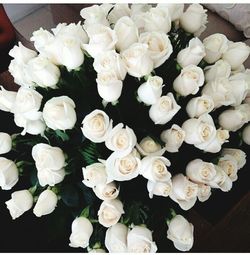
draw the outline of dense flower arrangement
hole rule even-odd
[[[20,43],[8,53],[13,57],[9,69],[20,89],[16,92],[8,91],[1,87],[0,96],[0,109],[13,114],[15,124],[22,129],[22,133],[11,135],[0,132],[0,152],[7,157],[0,157],[0,185],[3,190],[11,190],[21,178],[32,184],[12,193],[6,204],[13,220],[32,208],[35,215],[39,217],[52,213],[59,203],[64,203],[72,212],[72,232],[69,238],[69,246],[86,248],[90,252],[154,252],[162,250],[157,241],[168,238],[179,251],[187,251],[192,248],[194,227],[181,214],[193,207],[197,201],[204,202],[209,198],[214,188],[226,192],[231,189],[239,171],[246,164],[246,154],[240,149],[230,147],[230,135],[244,127],[242,134],[244,143],[250,144],[250,125],[244,125],[250,121],[250,72],[244,68],[243,63],[249,56],[250,48],[242,42],[230,42],[225,35],[217,33],[209,36],[202,41],[197,37],[206,29],[207,17],[206,11],[200,4],[192,4],[184,11],[184,4],[159,4],[155,6],[144,4],[102,4],[82,9],[81,14],[84,21],[77,24],[60,24],[50,32],[41,28],[31,36],[36,51],[26,48]],[[184,157],[188,157],[188,164],[185,163]]]

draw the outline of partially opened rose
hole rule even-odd
[[[95,110],[93,111],[87,115],[85,117],[82,122],[83,126],[82,127],[82,131],[84,136],[94,142],[99,143],[104,142],[112,128],[112,120],[109,119],[108,115],[104,112],[100,110]]]
[[[188,251],[192,248],[194,240],[193,234],[194,228],[192,224],[187,221],[184,217],[180,215],[176,215],[170,222],[168,228],[169,226],[167,233],[167,238],[173,241],[174,245],[178,250],[183,251]]]
[[[127,239],[128,229],[126,225],[120,223],[116,223],[116,224],[108,228],[107,232],[106,230],[105,241],[105,245],[109,252],[127,252]]]
[[[135,226],[128,232],[127,241],[128,252],[139,253],[143,252],[146,253],[155,253],[157,250],[157,246],[152,237],[152,233],[148,228],[141,226]]]
[[[121,216],[124,212],[123,207],[123,205],[121,201],[117,199],[112,199],[114,200],[107,200],[103,201],[98,212],[98,217],[99,223],[105,227],[110,227],[116,224],[119,220]]]
[[[43,117],[45,122],[48,127],[54,130],[58,129],[63,130],[71,129],[73,128],[75,124],[77,119],[76,120],[75,104],[73,100],[66,96],[62,96],[58,97],[55,97],[46,102],[43,109]]]
[[[85,248],[89,245],[89,240],[93,232],[93,227],[91,223],[87,218],[83,217],[77,217],[73,222],[71,227],[72,231],[71,235],[70,236],[70,242],[69,246],[76,248],[80,247]]]

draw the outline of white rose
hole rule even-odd
[[[120,223],[116,223],[116,224],[107,229],[105,237],[105,247],[108,249],[109,253],[117,253],[126,252],[127,250],[127,239],[128,229],[126,225]]]
[[[93,111],[90,114],[86,115],[82,122],[83,126],[82,127],[82,131],[84,136],[93,142],[98,143],[104,142],[106,139],[109,133],[112,128],[112,120],[110,120],[107,114],[103,111],[97,109]]]
[[[98,212],[98,219],[99,223],[105,227],[110,227],[118,222],[121,216],[124,212],[123,207],[123,205],[121,201],[117,199],[112,199],[114,200],[109,200],[103,201]]]
[[[211,192],[211,187],[209,185],[203,184],[199,184],[198,187],[198,192],[197,196],[199,201],[202,202],[204,202],[208,200],[212,193]]]
[[[229,141],[227,140],[229,137],[229,132],[228,130],[224,130],[220,128],[216,130],[216,136],[212,139],[202,143],[194,145],[197,147],[197,148],[206,152],[215,153],[219,152],[221,149],[222,144]]]
[[[139,171],[141,167],[141,163],[140,159],[137,155],[136,149],[132,151],[132,152],[125,156],[120,157],[116,152],[112,153],[106,161],[106,166],[108,170],[107,175],[108,173],[108,182],[115,180],[118,181],[125,181],[130,180],[135,178],[139,175]]]
[[[226,110],[221,113],[218,118],[219,122],[219,125],[223,128],[234,132],[240,129],[244,124],[249,122],[250,120],[250,105],[244,104],[238,106],[237,107]]]
[[[177,60],[178,64],[182,67],[185,67],[189,65],[198,65],[202,59],[205,55],[205,50],[204,46],[201,41],[197,38],[190,39],[188,47],[180,51],[177,56]]]
[[[111,25],[117,23],[119,19],[125,16],[130,16],[131,11],[129,6],[126,2],[126,4],[121,3],[123,4],[116,3],[111,11],[109,12],[108,16],[108,20]]]
[[[23,114],[19,113],[15,113],[14,116],[14,121],[17,126],[20,127],[24,128],[21,134],[21,135],[25,135],[26,133],[34,135],[42,134],[45,131],[46,127],[46,126],[43,120],[42,121],[42,116],[41,112],[37,112],[36,115],[31,115],[34,116],[38,119],[34,120],[32,120],[25,118]]]
[[[194,95],[198,92],[200,87],[204,84],[204,75],[203,71],[200,67],[193,65],[188,65],[182,69],[180,75],[174,80],[173,85],[174,90],[182,96],[187,96],[191,94]]]
[[[233,104],[235,101],[235,99],[232,93],[232,87],[228,79],[226,78],[217,78],[214,80],[210,81],[203,87],[202,91],[202,95],[207,95],[211,97],[213,99],[214,103],[214,107],[217,108],[221,107],[222,105],[227,106]]]
[[[54,186],[59,183],[63,181],[65,177],[66,173],[64,168],[58,170],[54,170],[46,169],[38,170],[37,176],[39,181],[39,184],[43,187],[47,185],[52,186]]]
[[[41,106],[41,104],[43,97],[41,94],[34,90],[29,88],[20,87],[16,95],[16,99],[14,104],[13,105],[12,112],[16,114],[21,114],[25,119],[32,120],[36,120],[40,118],[41,116],[41,112],[38,112]]]
[[[136,144],[137,140],[136,136],[133,130],[127,126],[123,129],[124,123],[120,123],[114,127],[109,133],[107,138],[105,142],[106,147],[112,151],[114,151],[118,154],[116,155],[121,157],[128,155],[132,150]]]
[[[101,163],[95,163],[90,165],[89,164],[86,168],[82,168],[84,180],[83,181],[84,185],[85,185],[88,187],[94,188],[96,186],[100,184],[105,184],[107,180],[106,166]]]
[[[148,11],[152,8],[152,5],[146,4],[132,3],[130,6],[131,11],[130,15],[133,16],[135,16],[137,14],[144,13]]]
[[[189,117],[193,118],[196,117],[196,118],[201,116],[202,114],[209,113],[214,109],[214,104],[213,100],[210,96],[206,95],[201,95],[203,96],[192,98],[188,103],[186,107],[186,110],[189,116]]]
[[[243,151],[239,149],[229,148],[224,148],[222,151],[222,156],[229,155],[233,156],[234,158],[237,162],[237,168],[240,169],[246,164],[246,153]]]
[[[87,218],[83,217],[77,217],[73,222],[71,228],[72,232],[69,239],[70,239],[70,243],[69,246],[75,248],[81,247],[82,248],[86,248],[89,244],[89,240],[93,232],[93,227],[91,223]]]
[[[145,178],[153,182],[167,182],[169,181],[171,177],[171,173],[169,172],[167,166],[168,168],[171,164],[170,161],[166,158],[162,156],[147,156],[143,158],[141,162],[142,163],[140,171],[140,174]]]
[[[163,125],[170,121],[176,114],[180,109],[181,107],[177,104],[175,99],[172,93],[168,93],[166,96],[162,96],[156,103],[151,106],[149,111],[149,115],[152,121],[156,124]]]
[[[71,129],[73,128],[75,124],[77,119],[76,118],[75,105],[74,101],[67,96],[62,96],[58,97],[54,97],[46,102],[43,109],[43,117],[45,122],[48,127],[54,130],[58,129],[63,130]]]
[[[58,65],[63,65],[70,71],[74,69],[76,69],[80,67],[84,61],[84,54],[81,48],[81,44],[79,40],[76,37],[64,35],[59,36],[57,37],[47,45],[46,46],[44,50],[43,55],[49,59],[53,64]]]
[[[10,190],[18,181],[18,170],[14,162],[6,158],[2,157],[0,157],[0,186],[2,189],[3,190]]]
[[[102,72],[97,74],[97,80],[96,78],[97,85],[97,89],[100,96],[102,98],[107,102],[114,102],[118,100],[121,95],[123,86],[123,82],[120,80],[119,79],[114,71],[110,71],[106,72]]]
[[[13,105],[15,101],[17,92],[10,91],[6,90],[3,86],[0,86],[0,110],[4,111],[9,112],[12,110]]]
[[[25,87],[33,87],[34,85],[34,84],[31,79],[29,72],[27,70],[27,64],[18,64],[16,60],[12,60],[9,65],[8,70],[13,77],[14,78],[14,82],[19,85]]]
[[[138,96],[141,101],[146,104],[149,105],[155,104],[162,94],[163,80],[161,77],[157,76],[150,76],[147,81],[140,85],[137,91]]]
[[[84,61],[84,54],[81,48],[81,46],[79,40],[75,38],[71,37],[61,37],[56,40],[56,47],[58,47],[58,51],[59,55],[58,56],[60,60],[60,64],[64,65],[69,71],[79,68],[83,63]]]
[[[91,24],[93,25],[87,27],[87,33],[89,37],[89,42],[88,44],[84,44],[82,45],[85,50],[94,58],[98,56],[101,53],[108,50],[112,50],[115,49],[115,44],[116,44],[118,40],[115,31],[108,27],[103,25],[97,24]]]
[[[39,56],[30,60],[27,65],[27,69],[30,73],[31,80],[38,86],[46,88],[47,87],[56,88],[56,84],[58,83],[60,75],[60,71],[58,67],[52,63],[46,58],[40,55]]]
[[[162,148],[160,144],[155,141],[154,139],[149,136],[147,136],[142,139],[139,144],[136,144],[136,147],[141,155],[144,156],[149,156],[147,155],[156,156],[160,156],[164,154],[165,150],[165,148]]]
[[[160,32],[168,33],[171,29],[171,21],[170,14],[165,9],[164,12],[161,8],[157,7],[153,7],[155,8],[152,8],[147,12],[143,15],[144,27],[144,31],[149,32],[155,31]]]
[[[223,191],[223,192],[227,192],[231,190],[232,186],[232,181],[229,177],[220,167],[216,166],[216,176],[207,184],[213,188],[217,188]]]
[[[172,218],[168,226],[167,237],[169,240],[173,241],[175,248],[181,251],[188,251],[192,248],[194,240],[193,234],[194,228],[192,224],[187,221],[184,217],[180,215],[177,215],[173,218]]]
[[[144,32],[144,17],[145,13],[149,11],[152,7],[152,5],[146,4],[131,4],[131,11],[130,15],[131,17],[134,21],[136,25],[137,26],[140,33],[143,32]]]
[[[13,220],[19,217],[25,212],[31,209],[31,208],[33,204],[33,197],[29,191],[27,190],[22,190],[14,192],[11,195],[11,199],[5,202],[6,205],[8,209]]]
[[[201,159],[196,159],[189,162],[186,167],[186,174],[189,179],[196,183],[202,184],[206,184],[213,179],[216,175],[216,169],[214,164],[202,161]]]
[[[228,48],[228,41],[227,37],[224,34],[216,33],[206,37],[203,41],[203,43],[205,47],[206,56],[205,54],[204,60],[209,64],[214,63],[222,57],[222,54],[226,52]]]
[[[188,210],[193,207],[197,199],[198,189],[198,185],[188,180],[188,178],[182,174],[176,174],[172,179],[172,191],[170,194],[170,198],[174,201],[179,204],[180,207],[184,210]]]
[[[204,143],[208,143],[213,140],[216,135],[216,130],[212,117],[208,114],[202,114],[198,119],[192,118],[187,120],[182,124],[182,128],[185,132],[185,142],[189,144],[198,145]]]
[[[217,78],[229,78],[231,71],[231,67],[229,63],[228,62],[221,59],[214,64],[215,65],[208,66],[204,69],[205,71],[205,78],[206,82],[208,82],[216,79]]]
[[[184,8],[184,4],[163,3],[159,3],[161,4],[157,4],[157,7],[163,10],[163,11],[167,11],[169,14],[171,18],[171,21],[175,21],[180,19],[180,18],[183,14]]]
[[[202,7],[202,5],[198,4],[191,4],[180,18],[180,24],[182,28],[186,31],[195,35],[195,36],[199,36],[206,28],[207,20],[207,13],[206,15],[207,10]]]
[[[99,199],[104,200],[111,200],[117,198],[117,197],[119,194],[119,188],[117,188],[117,186],[115,182],[110,182],[112,183],[104,184],[97,184],[94,188],[93,186],[93,190],[95,194]]]
[[[116,23],[114,27],[114,31],[116,32],[117,38],[116,49],[121,52],[122,51],[127,49],[128,48],[133,44],[138,42],[139,35],[138,33],[138,29],[135,24],[133,20],[129,17],[127,16],[123,16],[125,17],[121,17]]]
[[[178,152],[185,138],[185,132],[182,128],[175,124],[173,124],[170,129],[168,129],[162,132],[161,135],[161,139],[164,143],[165,141],[165,149],[169,152],[175,153],[173,152]]]
[[[24,135],[26,131],[29,134],[36,135],[40,135],[40,134],[42,135],[46,128],[45,122],[40,119],[37,120],[33,121],[32,120],[28,120],[26,123],[26,127],[25,125],[24,128],[23,133],[20,134]]]
[[[170,179],[168,182],[153,182],[149,180],[147,183],[147,189],[149,193],[149,197],[152,198],[153,198],[153,195],[166,197],[170,195],[172,187],[172,183]]]
[[[217,164],[229,177],[232,181],[236,181],[238,177],[237,175],[238,169],[237,161],[236,160],[232,155],[226,154],[223,157],[219,158],[219,160]]]
[[[40,28],[40,29],[35,31],[32,33],[32,37],[30,39],[34,44],[35,49],[40,52],[44,52],[44,48],[52,41],[54,40],[54,38],[53,34],[48,31],[43,29],[44,28]]]
[[[236,74],[236,75],[231,76],[229,79],[229,83],[231,87],[231,93],[234,99],[234,103],[230,105],[234,106],[237,106],[241,104],[242,102],[246,97],[249,91],[249,86],[247,82],[243,77],[238,77],[240,76]]]
[[[228,46],[228,48],[226,52],[222,55],[222,59],[227,61],[231,66],[234,71],[236,69],[240,67],[248,57],[250,53],[250,47],[245,44],[246,43],[240,42],[230,42]]]
[[[234,76],[235,75],[239,75],[237,74],[241,75],[243,74],[244,75],[247,71],[248,70],[250,69],[248,69],[246,70],[245,66],[243,64],[241,65],[236,69],[231,71],[231,75]]]
[[[112,5],[110,4],[104,4],[100,5],[93,5],[89,7],[86,7],[81,10],[80,14],[83,19],[85,19],[84,24],[86,26],[88,26],[94,24],[98,24],[109,25],[109,23],[106,18],[108,13],[112,7]]]
[[[124,80],[127,72],[125,65],[120,55],[113,50],[109,50],[111,51],[105,51],[99,54],[94,60],[93,66],[95,70],[97,73],[110,72],[115,72],[116,75],[119,80]]]
[[[55,209],[57,204],[58,199],[56,194],[53,191],[49,190],[45,190],[40,194],[33,210],[33,213],[38,217],[52,213]]]
[[[249,91],[246,97],[243,102],[245,104],[250,104],[250,91]]]
[[[62,150],[58,147],[53,147],[47,144],[41,143],[40,143],[33,146],[32,151],[32,156],[35,161],[36,166],[37,170],[61,170],[65,165],[65,157]]]
[[[250,145],[250,124],[248,124],[244,129],[242,134],[242,138],[244,142],[248,145]]]
[[[9,152],[10,150],[11,152],[12,144],[12,139],[10,135],[6,133],[2,132],[0,132],[0,154],[4,154]]]
[[[24,46],[23,46],[21,42],[19,42],[17,47],[16,44],[13,48],[13,49],[10,50],[9,55],[14,58],[16,63],[22,65],[20,64],[25,64],[31,59],[37,56],[37,53],[34,51],[29,49]]]
[[[66,38],[64,37],[72,38],[76,39],[80,43],[86,43],[88,42],[88,38],[86,33],[83,28],[80,21],[77,24],[73,23],[68,24],[68,25],[65,23],[59,23],[56,28],[51,29],[56,37],[57,38],[61,38],[59,37]]]
[[[152,237],[152,233],[148,228],[141,226],[134,226],[133,229],[128,232],[127,240],[127,244],[128,252],[133,253],[154,253],[157,251],[157,247],[155,242],[154,242]]]
[[[140,43],[147,44],[148,46],[148,51],[150,56],[154,63],[154,68],[156,68],[160,66],[169,58],[173,51],[173,48],[171,42],[166,34],[163,32],[151,31],[153,32],[147,32],[140,34],[139,41]]]
[[[147,44],[138,43],[134,43],[127,49],[121,53],[122,56],[126,66],[128,73],[132,76],[140,78],[141,77],[150,74],[153,69],[153,60],[151,59]]]

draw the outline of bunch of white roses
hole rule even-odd
[[[250,54],[250,47],[243,43],[229,41],[225,35],[217,33],[207,37],[202,41],[197,37],[206,29],[207,17],[206,11],[200,4],[192,4],[184,11],[184,4],[159,4],[155,6],[144,4],[102,4],[84,8],[81,12],[84,24],[59,24],[50,32],[41,28],[33,33],[31,39],[34,43],[35,50],[28,49],[20,43],[11,50],[9,54],[13,58],[8,69],[20,87],[17,92],[8,91],[1,87],[0,94],[0,110],[13,113],[15,125],[22,128],[21,136],[39,136],[42,140],[33,144],[31,150],[32,160],[37,172],[37,183],[34,187],[13,192],[10,199],[6,204],[14,220],[33,207],[33,212],[38,217],[52,213],[61,197],[59,185],[64,185],[64,181],[70,173],[65,170],[70,161],[69,155],[58,144],[54,144],[47,135],[47,131],[64,136],[69,131],[81,129],[81,137],[105,150],[107,157],[100,152],[100,156],[94,163],[82,165],[82,182],[101,202],[95,219],[87,213],[83,213],[73,221],[69,246],[87,248],[89,252],[105,252],[105,248],[110,252],[157,252],[157,245],[153,238],[152,228],[144,222],[140,224],[129,224],[124,220],[126,213],[126,202],[120,196],[123,182],[142,177],[147,181],[146,186],[150,200],[155,196],[168,197],[179,205],[181,209],[188,210],[194,206],[197,200],[201,202],[208,200],[213,189],[219,189],[225,192],[229,191],[238,177],[238,172],[246,163],[246,155],[241,149],[223,147],[230,140],[230,132],[238,131],[244,126],[241,139],[250,146],[250,92],[250,72],[243,64]],[[102,108],[92,105],[92,110],[80,108],[77,102],[66,91],[61,94],[52,93],[60,89],[59,83],[64,79],[63,73],[74,74],[81,71],[86,58],[92,60],[91,68],[96,72],[96,77],[86,78],[95,80],[98,100],[100,99]],[[158,137],[137,133],[138,129],[128,126],[125,120],[117,121],[108,107],[116,107],[126,90],[134,86],[135,103],[146,111],[148,120],[159,130]],[[193,225],[179,214],[168,219],[168,230],[165,234],[178,250],[187,251],[193,247]],[[214,157],[216,162],[207,162],[199,158],[189,161],[185,168],[185,173],[171,174],[171,169],[176,165],[168,159],[168,154],[180,152],[184,143],[208,153],[220,153]],[[10,190],[19,180],[19,172],[25,167],[19,162],[0,156],[0,185],[3,190]],[[0,154],[6,154],[15,148],[15,136],[0,132]],[[96,222],[105,229],[104,245],[92,245],[89,239],[93,236]],[[177,37],[180,30],[190,38],[178,51],[173,42]],[[159,68],[171,68],[174,72],[172,82],[158,72]],[[188,116],[178,125],[176,115],[185,110]],[[213,119],[213,113],[223,106],[228,108],[220,112],[218,119]],[[137,87],[128,80],[128,76],[138,83]],[[189,99],[186,105],[180,104],[183,98]],[[86,149],[84,153],[90,154],[95,152]],[[51,90],[53,97],[47,97]]]

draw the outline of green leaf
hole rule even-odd
[[[62,139],[62,141],[69,141],[70,138],[68,134],[63,131],[59,130],[55,130],[56,135]]]
[[[37,173],[37,170],[35,168],[31,170],[33,171],[30,172],[30,181],[33,187],[34,186],[38,183]]]
[[[90,213],[90,206],[87,206],[87,207],[83,209],[80,215],[80,217],[83,217],[88,218]]]
[[[79,204],[79,195],[77,191],[74,187],[73,185],[67,184],[63,186],[62,186],[60,193],[61,198],[65,205],[69,206],[70,207],[77,207]]]
[[[83,158],[86,164],[86,165],[90,165],[94,163],[98,162],[98,158],[100,158],[100,155],[97,149],[97,147],[95,143],[90,142],[89,144],[85,145],[85,147],[80,149],[79,150],[79,151]]]

